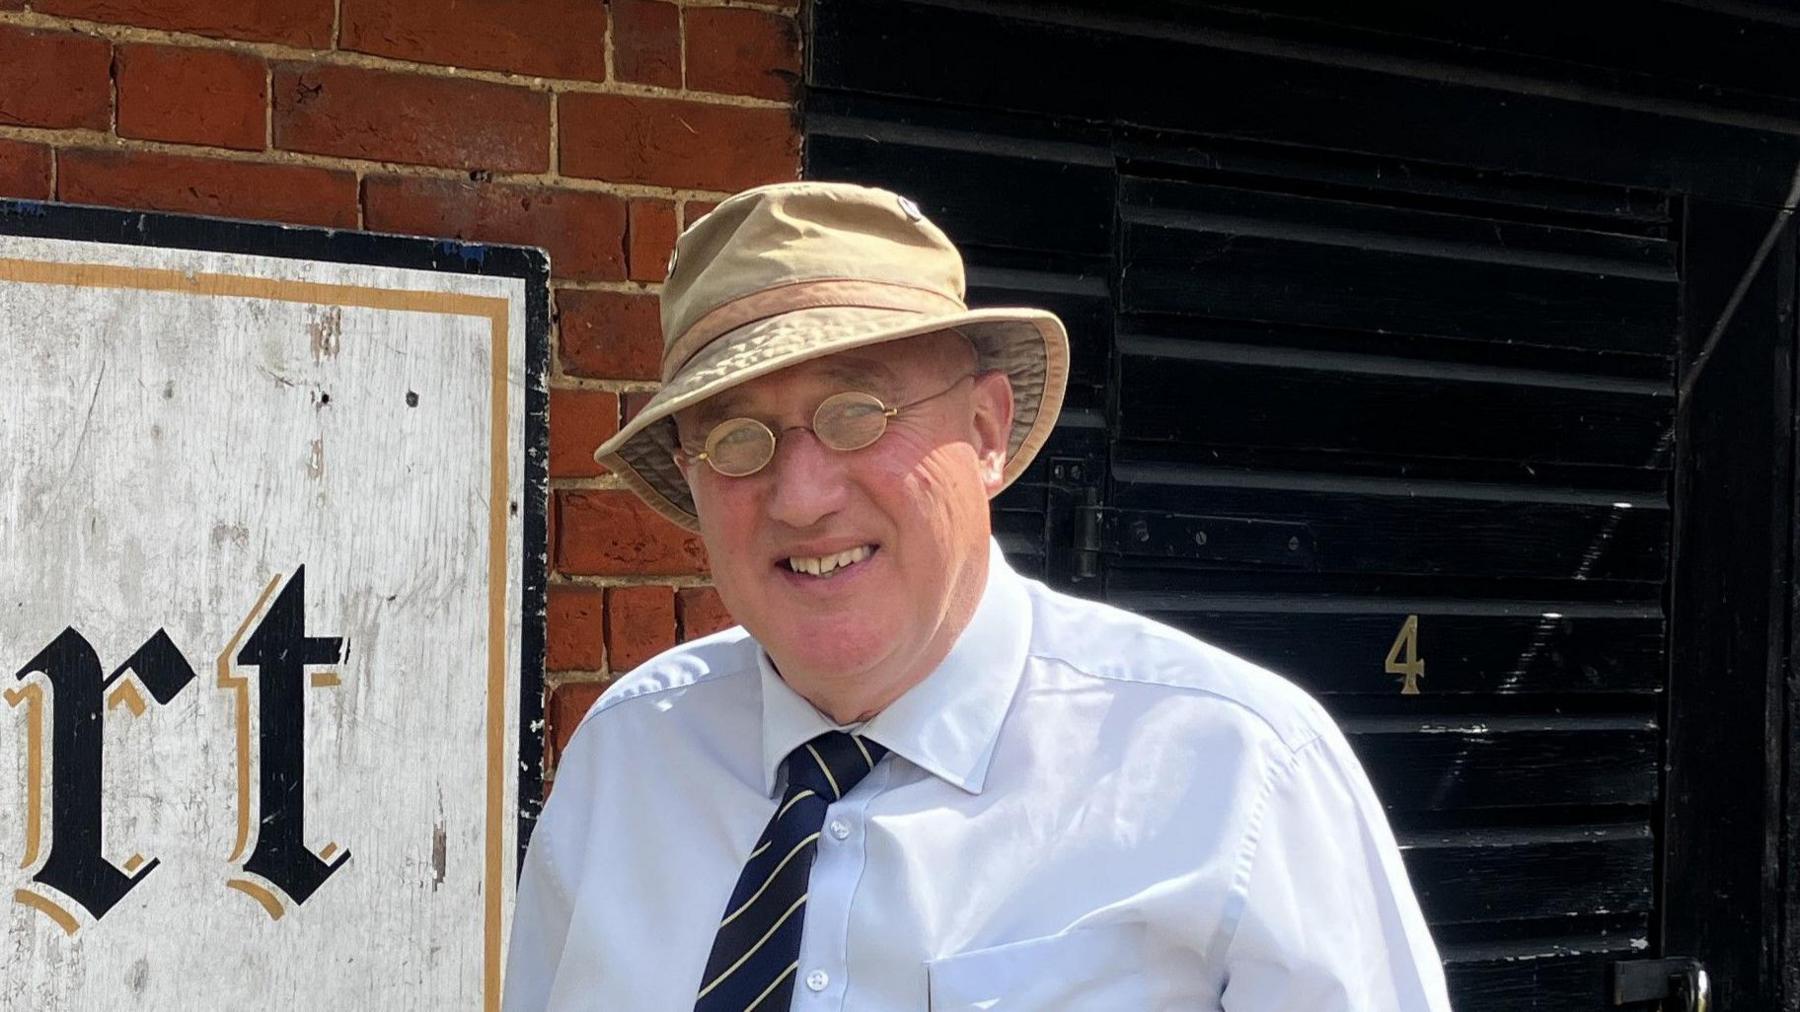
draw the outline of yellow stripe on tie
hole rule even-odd
[[[875,761],[864,745],[859,736],[852,735],[852,740],[862,754],[867,764],[870,771],[872,771]]]
[[[807,789],[791,799],[780,809],[775,817],[778,821],[797,802],[807,797],[815,796],[815,792],[810,789]]]
[[[719,926],[721,930],[728,925],[752,905],[767,889],[777,874],[808,844],[818,841],[820,834],[816,832],[796,845],[781,861],[765,880],[761,887],[735,911],[726,916]]]
[[[730,967],[702,989],[696,997],[696,1000],[703,998],[746,962],[751,956],[755,954],[795,911],[804,905],[808,897],[803,894],[775,923],[769,930]]]
[[[746,1007],[745,1012],[753,1012],[789,975],[797,972],[798,961],[796,961],[780,974],[770,984],[757,998]]]
[[[807,743],[805,746],[816,762],[819,767],[826,777],[832,788],[835,799],[841,799],[843,793],[827,765],[811,743]]]

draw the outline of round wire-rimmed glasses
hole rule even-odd
[[[811,431],[823,445],[842,453],[869,447],[885,433],[889,422],[902,411],[941,397],[975,375],[967,373],[939,391],[890,408],[873,394],[854,390],[831,395],[816,407],[811,426],[792,426]],[[728,477],[747,477],[763,469],[773,458],[779,434],[762,421],[748,417],[735,417],[718,423],[709,432],[702,451],[694,452],[679,447],[677,451],[693,460],[703,460],[718,473]]]

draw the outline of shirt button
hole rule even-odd
[[[815,992],[824,990],[830,983],[829,975],[822,970],[813,970],[805,978],[806,987]]]
[[[850,827],[846,822],[840,819],[833,819],[829,825],[829,831],[834,838],[841,841],[847,839],[850,834]]]

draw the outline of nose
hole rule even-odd
[[[784,432],[778,442],[775,456],[765,468],[772,488],[767,501],[770,518],[791,527],[807,528],[843,509],[848,499],[847,456],[824,446],[810,430],[797,428]]]

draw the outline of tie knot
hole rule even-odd
[[[789,792],[797,784],[810,789],[829,802],[842,798],[874,768],[888,750],[871,739],[834,731],[819,736],[804,744],[789,755]]]

